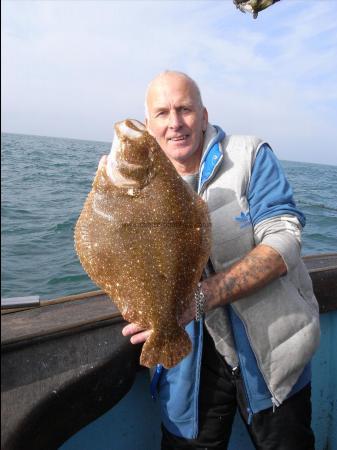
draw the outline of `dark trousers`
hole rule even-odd
[[[223,450],[227,449],[235,414],[237,406],[256,449],[261,450],[314,450],[314,437],[311,427],[311,390],[309,385],[283,402],[281,406],[277,407],[274,412],[272,407],[253,415],[251,423],[247,425],[247,404],[241,376],[237,371],[233,373],[222,357],[215,348],[213,340],[204,328],[204,342],[200,385],[199,408],[199,434],[197,439],[186,439],[175,436],[162,426],[162,450]]]

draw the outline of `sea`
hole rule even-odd
[[[6,133],[1,133],[1,201],[1,214],[2,218],[1,233],[1,298],[39,295],[41,299],[49,299],[98,289],[82,269],[74,249],[74,227],[92,183],[98,163],[102,155],[109,154],[111,143]],[[337,252],[337,166],[287,161],[280,161],[293,188],[296,204],[306,214],[307,223],[303,231],[302,255]]]

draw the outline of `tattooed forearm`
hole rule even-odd
[[[212,309],[217,306],[226,304],[253,293],[268,284],[268,283],[286,273],[286,266],[280,254],[268,246],[262,244],[254,248],[254,249],[242,259],[227,270],[203,281],[203,290],[207,299],[207,309]]]

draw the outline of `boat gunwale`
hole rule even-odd
[[[96,329],[117,324],[125,321],[120,313],[113,313],[108,315],[105,317],[100,317],[93,320],[89,320],[86,322],[82,322],[78,324],[74,324],[67,326],[56,328],[52,331],[45,330],[45,332],[43,332],[27,334],[17,337],[5,339],[2,339],[1,344],[1,353],[17,347],[22,347],[47,340],[51,340],[60,337]]]
[[[57,297],[53,299],[46,299],[40,300],[40,304],[38,305],[14,308],[9,307],[1,309],[1,315],[15,313],[50,306],[56,304],[66,303],[67,302],[81,300],[88,298],[97,296],[97,297],[105,295],[109,298],[105,291],[101,290],[95,290],[76,294],[72,294],[65,296]],[[304,262],[332,257],[335,257],[337,262],[337,253],[333,252],[328,253],[316,254],[305,255],[301,257]],[[333,270],[337,269],[337,263],[328,267],[308,268],[309,274]]]
[[[54,299],[39,301],[41,305],[21,308],[8,308],[1,311],[2,316],[7,316],[10,320],[10,315],[16,313],[20,316],[33,311],[42,313],[44,308],[66,303],[89,300],[94,298],[102,300],[106,297],[107,305],[103,305],[103,309],[111,307],[111,311],[107,313],[102,311],[94,317],[86,319],[85,317],[77,322],[73,322],[66,324],[62,324],[51,329],[43,329],[38,331],[26,332],[20,335],[8,337],[2,336],[1,343],[4,351],[10,347],[27,345],[38,341],[57,338],[57,336],[66,335],[77,333],[85,330],[98,328],[104,326],[108,326],[113,323],[126,322],[122,315],[108,295],[102,290],[95,290],[67,296],[58,297]],[[332,258],[337,258],[337,253],[329,253],[327,254],[319,254],[303,256],[301,260],[305,261],[322,260]],[[337,269],[337,264],[326,267],[308,268],[309,274],[328,273]],[[321,313],[327,313],[336,309],[334,302],[332,309],[321,309]]]

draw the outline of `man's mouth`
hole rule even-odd
[[[176,142],[180,142],[185,140],[190,136],[188,135],[181,135],[183,136],[172,137],[168,139],[169,141]]]

